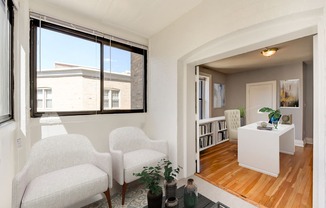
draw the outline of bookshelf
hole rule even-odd
[[[224,115],[219,117],[215,117],[213,118],[203,119],[198,121],[197,130],[196,146],[197,162],[196,161],[197,167],[197,172],[200,172],[200,152],[211,147],[226,141],[228,140],[227,129]]]

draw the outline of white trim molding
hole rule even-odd
[[[305,142],[305,144],[313,144],[313,138],[306,137],[304,140]]]
[[[296,140],[295,138],[294,142],[295,140],[295,146],[302,147],[306,146],[305,145],[305,142],[302,140]]]

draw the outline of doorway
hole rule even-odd
[[[194,120],[195,104],[187,105],[187,109],[183,110],[183,107],[188,103],[194,103],[195,98],[194,93],[195,92],[194,75],[193,70],[196,66],[210,61],[217,60],[232,56],[256,49],[265,47],[274,43],[284,42],[310,35],[314,35],[320,30],[322,34],[314,37],[314,66],[313,70],[314,86],[313,98],[314,102],[313,117],[314,124],[313,129],[314,145],[313,189],[314,193],[313,197],[314,205],[323,204],[317,200],[325,195],[326,190],[322,185],[316,182],[325,180],[325,174],[318,171],[325,166],[323,158],[325,156],[323,136],[323,132],[325,120],[323,116],[326,110],[323,108],[324,104],[324,96],[323,91],[325,90],[324,79],[324,73],[323,69],[325,64],[322,60],[324,53],[321,47],[325,42],[323,30],[324,26],[314,21],[307,25],[302,25],[306,18],[302,18],[298,13],[298,18],[289,20],[289,16],[282,17],[277,22],[270,22],[265,24],[252,26],[244,29],[240,32],[228,34],[228,36],[218,38],[206,45],[187,54],[180,59],[183,63],[179,69],[182,71],[180,74],[185,82],[183,90],[184,96],[182,108],[178,111],[180,118],[185,118],[179,124],[182,130],[177,132],[183,139],[183,143],[184,151],[182,152],[184,164],[186,168],[185,177],[192,175],[195,171],[195,164],[194,160],[195,156],[195,140],[190,138],[195,138]],[[260,31],[258,33],[269,34],[269,36],[259,35],[252,36],[252,31]],[[319,17],[320,13],[311,13],[310,17]],[[287,30],[278,30],[282,21],[282,27]]]
[[[267,81],[269,82],[250,83],[246,84],[246,123],[249,124],[258,121],[262,121],[266,120],[266,115],[261,113],[258,113],[259,109],[263,107],[269,107],[273,109],[276,109],[276,81]]]

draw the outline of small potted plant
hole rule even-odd
[[[269,122],[269,123],[273,124],[278,122],[281,116],[281,113],[279,109],[275,110],[271,109],[273,108],[266,107],[262,107],[264,108],[259,109],[259,112],[266,112],[270,114],[268,114]],[[275,127],[277,128],[277,124]]]
[[[163,172],[164,180],[165,178],[164,183],[165,193],[166,199],[169,199],[171,197],[176,197],[177,183],[177,176],[179,173],[181,168],[179,165],[177,168],[173,169],[172,164],[172,162],[167,159],[162,159]]]
[[[134,175],[140,177],[140,179],[139,179],[145,186],[149,190],[147,194],[148,208],[161,208],[162,206],[162,197],[163,199],[162,187],[159,185],[160,181],[161,166],[158,163],[156,166],[152,167],[146,167],[148,166],[143,167],[143,170],[139,173],[134,173]]]
[[[240,118],[241,126],[244,126],[245,124],[245,108],[243,107],[239,107],[240,114]]]

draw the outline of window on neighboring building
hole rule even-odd
[[[112,40],[57,25],[52,23],[41,21],[31,18],[31,83],[33,83],[31,90],[31,103],[33,116],[41,116],[46,108],[46,113],[53,112],[63,115],[88,114],[109,113],[121,113],[146,112],[146,62],[147,50]],[[44,87],[46,86],[52,89],[51,100],[51,108],[45,106],[45,100],[42,101],[38,98],[39,89]],[[41,101],[45,108],[39,108]],[[103,89],[110,89],[109,91]]]
[[[52,89],[48,88],[38,88],[37,91],[37,107],[38,111],[42,111],[52,109]]]
[[[0,5],[0,65],[0,123],[2,123],[12,119],[13,117],[13,107],[12,109],[13,101],[13,97],[12,99],[13,94],[12,89],[13,91],[13,76],[12,78],[13,70],[13,63],[12,59],[13,55],[13,5],[11,0],[1,0]]]
[[[112,89],[113,90],[105,90],[104,93],[104,109],[119,109],[120,107],[120,90],[116,90]]]

